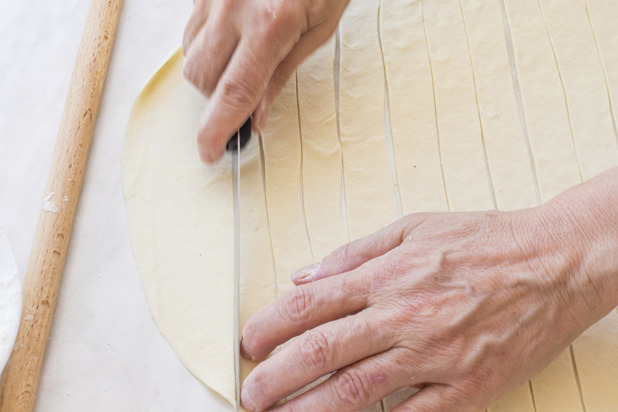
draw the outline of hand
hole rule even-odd
[[[244,356],[261,362],[243,383],[241,399],[247,409],[261,411],[322,376],[333,373],[328,380],[274,410],[279,411],[356,411],[372,404],[400,388],[413,385],[421,389],[396,411],[477,411],[545,367],[582,331],[618,304],[618,227],[616,169],[612,191],[602,184],[588,185],[593,197],[580,187],[543,207],[517,212],[490,212],[410,215],[377,233],[340,248],[318,265],[299,270],[293,277],[299,287],[257,313],[245,326],[241,348]],[[300,334],[271,357],[264,360],[275,347]],[[611,229],[599,232],[600,225]]]
[[[287,80],[302,60],[328,39],[332,35],[349,0],[194,0],[194,10],[186,26],[183,42],[183,51],[186,57],[184,69],[185,77],[207,96],[212,96],[198,130],[198,145],[200,157],[211,164],[222,156],[228,139],[253,112],[254,127],[259,130],[266,122],[270,105]]]

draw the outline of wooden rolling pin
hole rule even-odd
[[[33,410],[44,356],[55,308],[66,255],[69,243],[103,87],[120,12],[122,0],[91,0],[84,30],[74,69],[54,151],[45,192],[45,201],[38,222],[23,287],[23,309],[20,327],[12,354],[3,373],[0,383],[0,412],[24,412]]]

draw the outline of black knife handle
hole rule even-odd
[[[249,141],[251,137],[252,127],[252,123],[250,116],[237,132],[240,134],[240,148],[242,149]],[[238,143],[237,134],[235,133],[229,140],[226,146],[226,151],[230,152],[238,150]]]

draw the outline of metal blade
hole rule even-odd
[[[232,152],[233,199],[234,221],[234,336],[234,357],[236,400],[236,411],[240,411],[240,393],[241,389],[240,376],[240,321],[239,317],[240,313],[240,226],[240,151],[241,147],[240,142],[240,132],[236,134],[237,143],[236,148]]]

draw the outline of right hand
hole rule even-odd
[[[200,91],[211,98],[198,129],[198,149],[203,162],[213,163],[223,155],[228,139],[252,113],[254,129],[260,130],[265,124],[271,103],[299,64],[333,34],[349,0],[194,0],[193,12],[187,24],[183,40],[183,51],[186,57],[184,74]]]

